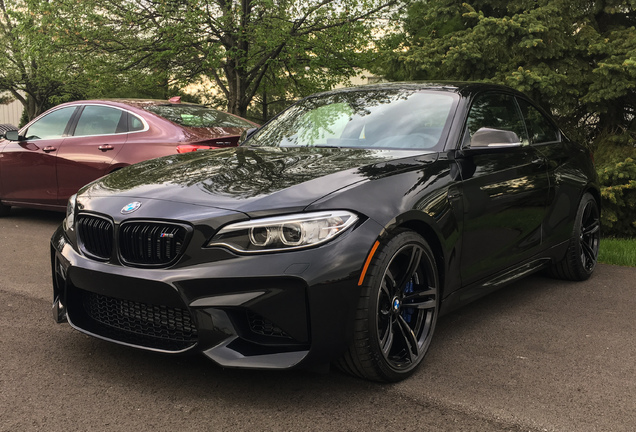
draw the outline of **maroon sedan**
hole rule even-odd
[[[179,98],[173,98],[169,101],[147,100],[97,100],[72,102],[60,105],[42,114],[19,131],[6,132],[6,140],[0,141],[0,215],[6,214],[12,205],[53,210],[64,210],[69,197],[85,184],[125,166],[153,158],[179,153],[237,145],[242,132],[257,125],[240,117],[195,104],[181,103]]]

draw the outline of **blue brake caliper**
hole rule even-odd
[[[406,307],[406,303],[401,311],[402,316],[407,323],[410,323],[414,312],[413,308]],[[404,290],[404,294],[405,296],[410,294],[414,292],[414,284],[412,280],[410,280],[406,285]]]

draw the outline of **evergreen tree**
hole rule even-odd
[[[542,103],[565,123],[570,132],[585,131],[585,138],[594,139],[611,136],[624,143],[635,143],[636,136],[636,1],[546,0],[526,0],[511,2],[500,0],[475,0],[464,2],[449,0],[425,0],[412,4],[405,18],[405,34],[386,39],[383,48],[387,54],[378,71],[393,79],[436,79],[477,80],[505,84],[521,90]]]

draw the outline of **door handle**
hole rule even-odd
[[[111,145],[107,145],[109,144],[105,145],[101,145],[97,148],[103,152],[110,150],[112,150],[115,148]]]
[[[52,146],[47,146],[43,148],[42,151],[46,153],[52,152],[56,150],[56,147]]]

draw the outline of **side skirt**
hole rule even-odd
[[[504,286],[541,270],[551,265],[552,259],[548,257],[539,258],[531,260],[513,268],[504,271],[485,281],[482,281],[454,292],[442,301],[442,305],[440,311],[440,316],[448,313],[495,291]]]

